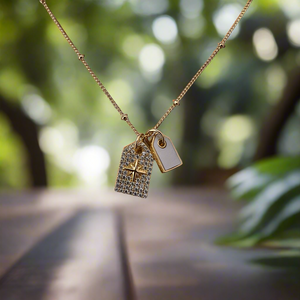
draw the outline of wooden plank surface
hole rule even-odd
[[[8,268],[18,260],[42,238],[61,224],[74,214],[74,210],[66,210],[62,211],[58,210],[45,211],[38,213],[33,212],[27,213],[23,213],[12,216],[2,207],[0,207],[2,214],[0,217],[0,277],[5,273]]]
[[[5,273],[0,282],[0,299],[10,300],[69,300],[82,299],[97,300],[101,299],[108,300],[123,300],[128,299],[125,289],[126,285],[118,237],[115,217],[112,212],[101,210],[81,211],[44,238]]]
[[[120,255],[126,259],[126,251],[120,242],[120,236],[126,240],[127,250],[138,300],[241,300],[300,300],[299,275],[265,268],[251,263],[251,259],[271,254],[264,250],[241,250],[215,246],[214,239],[232,230],[239,206],[228,199],[225,192],[219,189],[182,189],[155,191],[145,200],[116,193],[72,191],[49,191],[4,194],[0,195],[0,262],[7,262],[1,272],[7,271],[0,284],[0,299],[7,300],[46,300],[125,299],[132,296],[124,286],[124,281],[130,281],[128,271],[121,279],[117,275],[128,266],[128,262],[120,260]],[[113,217],[102,217],[103,207],[119,208],[126,225],[121,228],[126,234],[117,236],[103,224],[111,224]],[[18,263],[12,266],[18,257]],[[112,269],[109,264],[116,264]]]

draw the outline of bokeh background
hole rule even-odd
[[[38,0],[1,0],[0,5],[0,188],[5,189],[19,189],[27,187],[102,187],[114,185],[122,148],[135,140],[135,136],[93,80],[63,37]],[[221,51],[185,96],[180,107],[176,108],[160,128],[175,144],[185,165],[163,176],[156,167],[150,186],[221,184],[228,175],[258,159],[274,155],[300,155],[300,88],[300,2],[296,0],[261,0],[254,2],[228,41],[225,49]],[[138,130],[143,133],[154,126],[188,82],[209,56],[235,20],[246,1],[176,0],[47,0],[49,6],[97,75]]]

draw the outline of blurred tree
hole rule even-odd
[[[299,84],[300,80],[300,68],[297,70],[293,70],[289,76],[289,80],[287,84],[284,92],[281,98],[271,111],[265,123],[263,124],[259,141],[255,156],[256,160],[276,155],[277,151],[277,147],[279,142],[280,137],[286,124],[295,111],[298,103],[300,99],[300,88]]]
[[[25,147],[26,151],[27,162],[29,171],[29,176],[32,187],[43,187],[47,186],[47,181],[45,160],[44,155],[39,146],[38,140],[38,136],[37,132],[38,130],[36,125],[29,117],[24,114],[24,112],[14,105],[10,104],[11,103],[0,96],[0,110],[6,115],[10,122],[11,126],[14,130],[20,137]]]

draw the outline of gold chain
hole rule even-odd
[[[237,18],[233,24],[224,37],[221,42],[219,42],[217,47],[206,61],[193,77],[180,94],[174,101],[173,99],[173,103],[167,111],[153,128],[156,129],[158,128],[175,107],[180,105],[180,101],[198,78],[222,48],[225,48],[225,43],[230,36],[237,25],[249,7],[253,0],[248,0],[246,4]]]
[[[99,79],[92,70],[86,61],[83,54],[81,54],[70,38],[60,24],[47,5],[46,0],[39,0],[46,10],[64,37],[77,55],[79,60],[82,62],[93,78],[104,93],[121,116],[121,119],[125,121],[135,133],[138,137],[140,134],[130,121],[127,114],[124,113]],[[197,79],[202,73],[222,48],[225,48],[225,43],[230,36],[237,25],[249,7],[253,0],[248,0],[246,4],[237,18],[222,40],[207,60],[197,72],[183,90],[180,94],[173,102],[173,103],[167,111],[153,128],[153,129],[157,129],[176,106],[179,106],[181,100]]]

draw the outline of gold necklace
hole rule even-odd
[[[181,100],[197,79],[210,63],[222,48],[225,48],[225,43],[249,7],[253,0],[248,0],[246,4],[229,30],[210,56],[185,87],[177,98],[172,101],[174,102],[153,128],[149,130],[144,134],[139,132],[130,121],[128,115],[124,113],[85,60],[85,56],[81,54],[47,5],[46,0],[39,0],[46,10],[64,37],[77,55],[79,59],[84,65],[98,85],[121,116],[121,119],[127,123],[137,136],[136,141],[124,147],[122,153],[117,177],[115,187],[115,191],[145,198],[148,196],[148,192],[154,159],[162,173],[170,171],[182,165],[182,162],[170,138],[164,135],[158,128],[176,106],[179,106]]]

